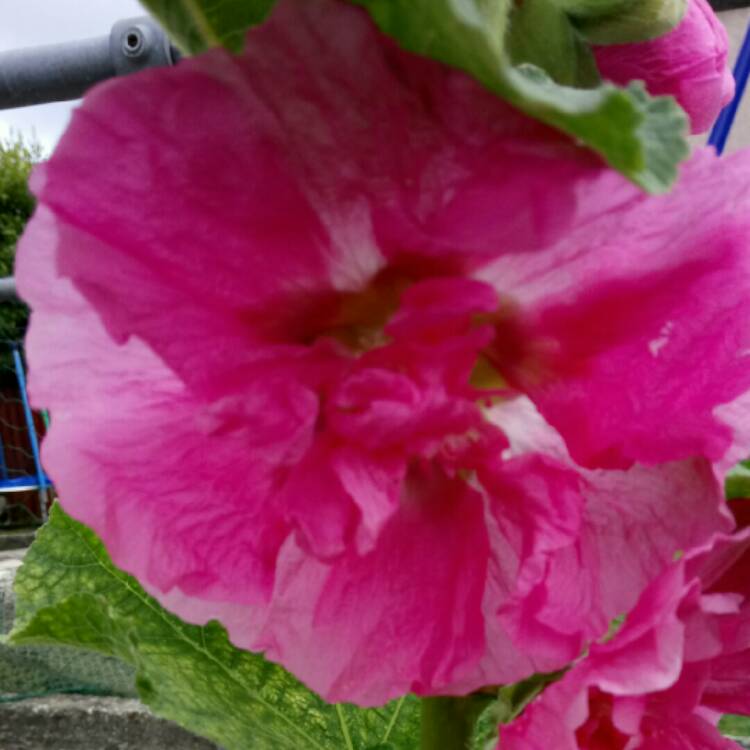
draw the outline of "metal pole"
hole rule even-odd
[[[29,435],[29,440],[34,462],[37,481],[39,486],[38,490],[41,516],[43,521],[47,521],[47,507],[48,503],[47,486],[47,480],[42,467],[38,440],[34,423],[32,410],[29,403],[24,370],[22,361],[18,346],[14,344],[12,348],[13,359],[22,402],[25,419]]]
[[[10,302],[19,301],[14,277],[4,277],[0,279],[0,303],[5,302]]]
[[[146,68],[174,64],[180,55],[171,45],[163,30],[149,17],[122,20],[114,24],[109,35],[80,41],[4,52],[0,53],[0,110],[79,98],[94,84],[112,77],[129,74]]]
[[[749,23],[733,72],[736,84],[736,89],[734,98],[721,112],[711,132],[708,143],[716,148],[717,153],[721,154],[724,150],[729,135],[750,74],[750,25]]]

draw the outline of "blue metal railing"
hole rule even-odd
[[[750,25],[749,23],[733,72],[736,84],[736,89],[734,98],[721,112],[710,134],[708,144],[714,146],[719,154],[723,152],[738,110],[739,105],[742,100],[750,73]]]
[[[49,482],[42,468],[39,445],[34,419],[28,397],[24,367],[18,345],[13,345],[12,352],[13,360],[21,398],[35,469],[37,489],[39,495],[40,511],[43,521],[47,521],[48,493]]]

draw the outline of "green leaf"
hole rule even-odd
[[[259,23],[264,19],[276,0],[141,0],[142,4],[155,16],[183,50],[190,53],[197,53],[211,47],[224,46],[233,51],[240,52],[244,45],[245,34],[250,27]]]
[[[419,700],[409,696],[380,709],[363,710],[349,705],[329,705],[279,667],[260,656],[232,647],[222,626],[214,622],[202,627],[186,624],[163,609],[134,579],[113,566],[101,542],[91,531],[53,507],[48,525],[39,533],[16,577],[16,624],[10,640],[16,644],[51,644],[75,646],[114,656],[136,667],[138,694],[154,712],[220,744],[227,750],[373,750],[378,747],[406,750],[415,746],[419,731]]]
[[[750,717],[729,714],[722,717],[719,724],[719,728],[722,733],[737,738],[750,738]]]
[[[506,42],[508,54],[513,65],[532,64],[544,70],[559,84],[580,87],[593,87],[599,84],[600,80],[593,53],[565,12],[555,5],[554,0],[525,0],[513,5]]]
[[[622,89],[610,84],[584,89],[559,84],[539,64],[555,67],[534,54],[532,63],[513,64],[505,47],[506,32],[515,19],[509,12],[511,0],[351,0],[367,9],[381,29],[410,51],[434,58],[470,73],[487,87],[527,114],[567,133],[597,152],[613,167],[650,192],[665,192],[677,177],[677,164],[688,155],[686,116],[673,99],[666,97],[650,97],[639,83]],[[576,64],[568,61],[567,78]],[[524,46],[516,40],[516,54]],[[568,49],[580,49],[576,43]],[[559,37],[555,43],[564,46]]]
[[[577,25],[579,29],[590,42],[596,44],[621,44],[637,42],[658,37],[667,33],[680,23],[687,9],[687,0],[630,0],[630,2],[608,14],[582,14]]]
[[[740,463],[728,472],[725,479],[725,492],[726,498],[730,500],[735,499],[750,498],[750,461],[745,461]]]

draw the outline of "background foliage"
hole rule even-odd
[[[35,143],[16,136],[0,142],[0,277],[12,276],[16,244],[34,209],[35,201],[28,188],[28,180],[32,167],[41,157],[41,148]],[[22,302],[0,304],[0,340],[18,340],[23,338],[28,320],[29,309]]]

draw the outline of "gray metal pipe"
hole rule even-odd
[[[79,98],[94,84],[112,77],[132,73],[146,68],[174,64],[179,56],[160,27],[149,16],[118,21],[114,24],[109,35],[80,41],[0,52],[0,110]]]

